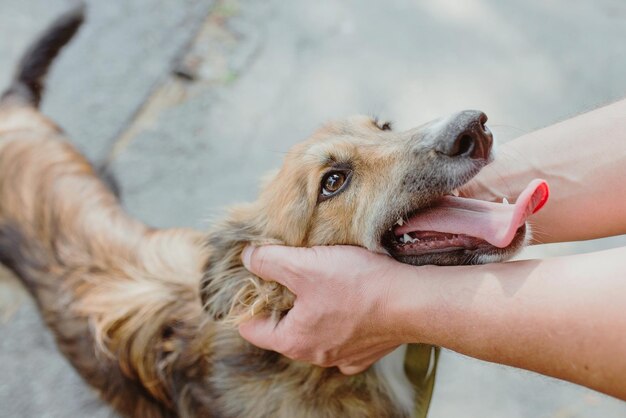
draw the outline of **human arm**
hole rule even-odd
[[[536,243],[562,242],[592,239],[626,233],[626,99],[522,136],[503,145],[496,151],[496,160],[485,168],[461,190],[463,195],[482,200],[499,201],[504,197],[513,202],[532,178],[543,178],[549,183],[551,192],[550,200],[544,208],[531,218]]]
[[[408,275],[397,294],[398,298],[390,307],[397,322],[409,327],[402,333],[432,344],[439,345],[475,358],[525,369],[586,386],[626,400],[626,314],[626,247],[608,251],[540,260],[530,260],[465,268],[453,267],[448,268],[426,267],[418,274]],[[425,299],[421,301],[422,309],[415,309],[415,302],[410,295],[411,290],[421,293]],[[410,319],[417,317],[426,318],[423,322]]]
[[[626,400],[626,316],[623,311],[626,304],[626,248],[575,256],[477,266],[451,267],[416,267],[400,264],[387,257],[351,247],[319,247],[308,249],[269,246],[246,251],[246,264],[250,270],[267,279],[274,279],[288,286],[297,296],[294,308],[277,324],[269,319],[253,319],[239,327],[242,335],[256,345],[281,352],[290,357],[325,366],[338,365],[343,372],[350,374],[360,371],[399,344],[414,342],[434,344],[480,359],[522,368],[587,386]]]

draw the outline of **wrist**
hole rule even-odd
[[[437,324],[445,313],[445,298],[442,298],[440,278],[442,269],[446,267],[430,266],[422,266],[418,267],[403,265],[393,283],[393,287],[390,291],[389,304],[390,311],[389,315],[391,326],[398,334],[399,343],[417,343],[436,344],[436,334]]]
[[[398,284],[395,289],[392,317],[400,334],[403,343],[423,343],[455,349],[467,332],[475,326],[474,321],[482,315],[476,312],[477,306],[483,302],[480,295],[476,301],[477,294],[497,292],[498,284],[497,277],[501,275],[503,269],[509,269],[509,263],[462,266],[405,266],[403,273],[397,280]],[[475,340],[472,344],[481,344]]]

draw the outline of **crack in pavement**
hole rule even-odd
[[[218,0],[198,26],[172,63],[170,71],[158,80],[145,99],[124,125],[113,141],[104,163],[107,167],[121,154],[140,133],[155,125],[164,111],[176,106],[197,95],[236,81],[238,77],[251,67],[262,50],[263,42],[254,19],[247,19],[243,12],[242,0]]]

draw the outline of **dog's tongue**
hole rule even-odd
[[[394,230],[396,236],[415,231],[433,231],[451,234],[462,234],[482,239],[495,246],[501,248],[508,246],[513,239],[516,231],[526,220],[529,216],[542,208],[548,199],[549,191],[547,184],[544,180],[537,179],[530,182],[514,204],[498,203],[489,202],[466,198],[450,196],[445,196],[433,207],[421,212]]]

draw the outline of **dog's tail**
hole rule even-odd
[[[10,86],[0,98],[0,102],[13,101],[38,108],[41,99],[45,78],[51,64],[62,48],[69,42],[79,29],[84,20],[85,12],[85,6],[82,2],[55,20],[34,42],[28,49],[19,62],[17,71]]]

